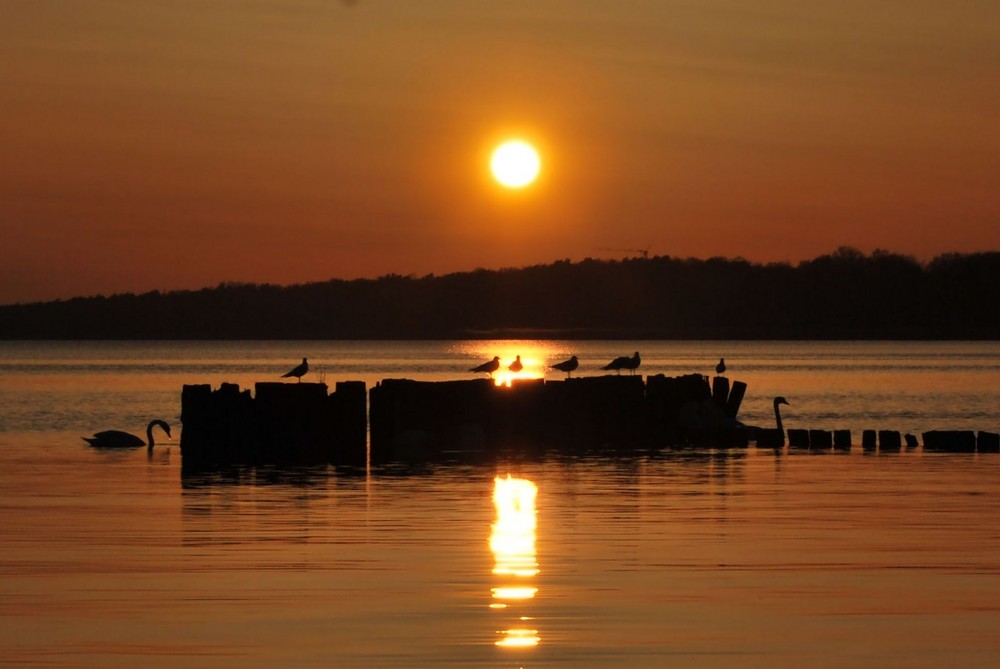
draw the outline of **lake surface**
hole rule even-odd
[[[725,355],[731,378],[749,383],[740,418],[761,425],[771,419],[771,397],[785,395],[785,426],[863,429],[894,429],[915,434],[934,427],[1000,431],[1000,347],[999,343],[633,342],[284,342],[0,343],[0,667],[831,667],[1000,667],[1000,455],[922,452],[825,454],[757,449],[690,451],[659,450],[631,457],[549,457],[472,466],[389,467],[366,471],[260,468],[181,476],[180,389],[183,384],[272,381],[308,355],[314,381],[469,378],[468,368],[492,357],[522,355],[528,374],[575,353],[582,359],[577,375],[594,374],[610,358],[641,350],[643,373],[710,373]],[[90,449],[79,437],[112,427],[141,434],[154,416],[172,423],[174,436],[154,448],[111,452]]]

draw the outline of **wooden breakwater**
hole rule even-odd
[[[180,445],[185,465],[240,464],[365,464],[367,430],[366,411],[366,387],[362,381],[337,382],[332,394],[325,383],[257,383],[254,395],[234,384],[223,383],[216,391],[208,385],[184,385],[182,392],[182,431]]]
[[[461,455],[472,457],[507,452],[614,450],[691,446],[720,447],[762,446],[820,451],[852,449],[850,430],[794,429],[785,430],[744,428],[737,419],[747,384],[720,376],[711,379],[695,374],[677,377],[614,375],[557,380],[529,379],[513,381],[510,387],[498,386],[488,379],[434,382],[387,378],[367,392],[363,381],[338,382],[333,393],[323,383],[257,383],[254,395],[231,383],[214,390],[208,385],[185,385],[183,390],[181,447],[185,466],[237,463],[258,464],[354,464],[433,460]],[[933,431],[922,433],[925,452],[998,452],[1000,448],[996,432]],[[892,452],[917,446],[916,436],[889,430],[864,430],[861,445],[864,451]]]
[[[509,388],[485,379],[439,382],[386,379],[371,389],[368,414],[363,382],[341,382],[331,394],[324,383],[258,383],[254,394],[228,383],[215,390],[206,384],[183,386],[181,448],[186,463],[363,463],[368,455],[371,462],[432,459],[456,452],[488,454],[503,451],[623,449],[690,443],[727,446],[747,444],[746,432],[735,423],[746,385],[719,377],[710,386],[706,378],[696,374],[678,377],[606,376],[547,381],[541,379],[515,380]],[[366,429],[370,425],[370,450],[366,450]]]

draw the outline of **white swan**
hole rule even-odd
[[[152,430],[154,426],[160,426],[168,437],[172,437],[169,425],[163,420],[156,419],[149,422],[146,429],[147,437],[146,441],[135,435],[127,432],[116,430],[109,430],[96,433],[91,437],[83,437],[91,446],[102,448],[128,448],[144,446],[148,444],[148,449],[152,450],[154,443]]]

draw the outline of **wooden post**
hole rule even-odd
[[[787,430],[788,444],[790,448],[809,448],[809,431],[805,429],[793,429],[791,428]]]
[[[898,431],[888,430],[880,430],[878,433],[879,449],[881,451],[899,451],[902,445],[901,436]]]
[[[847,429],[841,429],[839,430],[835,430],[833,436],[834,448],[838,450],[850,450],[852,445],[851,431]]]
[[[863,450],[868,451],[872,451],[876,449],[876,430],[863,430],[862,443]]]
[[[736,419],[747,388],[747,384],[741,381],[734,381],[725,408],[726,414],[731,418]]]
[[[722,376],[717,376],[713,378],[712,390],[713,400],[716,406],[725,411],[727,407],[730,390],[729,378]]]
[[[811,429],[809,432],[809,439],[810,449],[823,450],[830,450],[832,447],[832,434],[829,430],[815,429]]]

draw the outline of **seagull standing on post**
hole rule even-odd
[[[495,356],[492,360],[470,369],[469,371],[478,373],[481,372],[485,372],[489,374],[490,378],[492,378],[492,373],[498,369],[500,365],[500,360],[499,356]]]
[[[567,378],[570,378],[572,372],[578,368],[578,357],[574,355],[567,360],[552,365],[552,368],[557,370],[567,372]]]
[[[718,365],[716,366],[716,370],[717,374],[721,375],[726,372],[726,367],[725,363],[724,358],[720,358]]]
[[[641,365],[641,359],[638,351],[636,351],[632,357],[622,356],[616,358],[602,368],[604,370],[612,370],[619,374],[622,369],[626,369],[633,373]]]
[[[522,364],[520,355],[517,355],[515,360],[510,364],[508,368],[511,372],[516,372],[514,373],[520,372],[523,368],[523,364]]]
[[[285,378],[296,377],[300,383],[302,377],[307,373],[309,368],[307,358],[304,357],[301,364],[297,366],[288,372],[283,374],[281,378]]]

